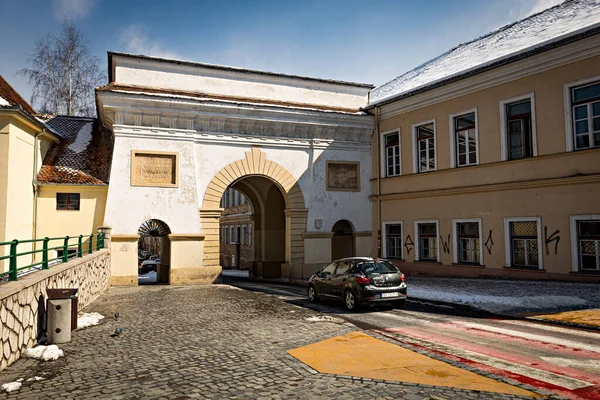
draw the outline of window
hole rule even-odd
[[[573,271],[583,271],[600,272],[600,215],[590,215],[586,216],[571,216],[571,232],[573,264]]]
[[[532,268],[541,268],[542,264],[540,227],[541,223],[540,218],[513,218],[505,220],[505,227],[508,241],[507,246],[507,265],[511,267]]]
[[[69,259],[74,258],[77,256],[77,250],[75,249],[68,249],[68,257]],[[56,250],[56,257],[58,258],[62,258],[64,254],[64,250],[63,249],[60,249]]]
[[[56,210],[80,210],[80,193],[56,193]]]
[[[475,264],[482,265],[481,231],[481,221],[478,219],[472,219],[468,220],[453,220],[454,242],[454,263],[461,264]]]
[[[574,144],[576,150],[596,147],[600,147],[600,81],[589,85],[576,87],[571,89],[572,114],[573,120]]]
[[[414,126],[415,144],[415,159],[416,163],[414,166],[415,172],[424,172],[436,170],[435,136],[435,122],[431,121]]]
[[[383,149],[384,171],[383,176],[387,177],[396,176],[401,174],[401,159],[400,153],[401,149],[400,142],[400,134],[398,130],[390,133],[383,133]]]
[[[452,149],[453,153],[451,159],[451,167],[459,166],[457,167],[472,165],[476,165],[478,162],[477,145],[476,110],[472,112],[459,115],[452,115],[451,118]]]
[[[225,239],[224,243],[227,244],[228,244],[230,240],[229,237],[229,228],[227,227],[223,228],[225,229]]]
[[[402,233],[402,222],[391,222],[387,223],[384,223],[384,257],[392,259],[402,259],[403,254]]]
[[[228,242],[232,244],[235,243],[234,228],[232,225],[229,230],[230,230],[230,242]]]
[[[247,227],[248,226],[244,225],[242,227],[241,243],[242,245],[246,245],[247,243],[246,238],[247,240]]]
[[[251,223],[249,226],[249,235],[248,244],[249,246],[253,246],[253,226]]]
[[[437,242],[438,230],[438,223],[436,219],[431,221],[415,221],[415,230],[417,233],[417,238],[415,258],[416,261],[438,261],[439,258]]]
[[[335,271],[336,267],[336,263],[334,262],[325,267],[320,271],[324,274],[326,274],[333,275]]]
[[[346,262],[340,262],[338,263],[337,264],[337,268],[335,274],[337,275],[347,274],[350,268],[350,264]]]
[[[535,110],[534,93],[530,93],[525,95],[501,101],[500,103],[501,123],[502,160],[514,160],[537,156]]]

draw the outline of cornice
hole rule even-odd
[[[452,83],[381,106],[380,119],[387,119],[413,110],[422,108],[488,88],[513,81],[600,55],[600,45],[598,45],[599,36],[597,35],[538,54]]]
[[[397,200],[430,197],[482,193],[487,193],[497,191],[528,189],[558,186],[583,184],[590,183],[600,183],[600,173],[594,175],[578,176],[555,178],[502,183],[460,187],[419,191],[400,193],[393,193],[381,195],[378,198],[383,201]],[[368,196],[372,202],[377,201],[378,197],[377,195]]]

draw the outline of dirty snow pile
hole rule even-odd
[[[84,313],[78,316],[77,329],[82,329],[87,327],[92,326],[98,325],[100,321],[104,318],[104,316],[98,313],[94,312],[92,313]]]
[[[409,92],[490,64],[546,45],[578,32],[596,27],[600,24],[600,0],[578,0],[567,2],[512,24],[506,26],[470,42],[462,44],[426,63],[371,91],[369,103],[373,104],[387,98]]]
[[[8,393],[18,390],[21,388],[22,384],[21,382],[11,382],[2,385],[2,390]]]
[[[45,378],[38,376],[34,376],[36,377],[29,378],[25,381],[29,382],[34,381],[39,381],[44,379]]]
[[[64,356],[63,351],[59,349],[57,345],[51,345],[47,346],[39,346],[32,348],[27,349],[21,354],[27,358],[32,358],[44,361],[56,360],[60,357]]]
[[[343,319],[330,316],[326,315],[323,315],[319,316],[314,316],[305,318],[306,321],[311,322],[327,322],[338,323],[342,323],[346,322]]]

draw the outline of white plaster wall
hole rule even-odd
[[[309,210],[307,232],[330,232],[334,224],[341,219],[345,219],[351,222],[357,232],[370,231],[372,225],[370,193],[371,160],[369,151],[359,150],[315,150],[313,172],[313,183],[311,187],[311,197],[308,206]],[[326,160],[349,161],[360,161],[360,192],[326,191]],[[322,229],[317,229],[314,224],[315,219],[322,219]]]
[[[200,231],[197,183],[195,166],[196,162],[193,142],[146,138],[135,138],[119,136],[117,131],[115,142],[105,217],[105,225],[112,226],[112,234],[136,234],[140,225],[148,219],[160,219],[168,225],[172,233],[196,233]],[[130,185],[131,163],[131,150],[148,150],[174,152],[179,153],[179,188],[134,187]]]
[[[114,81],[119,84],[151,87],[232,97],[250,98],[302,104],[327,106],[340,108],[358,109],[367,105],[369,88],[313,80],[263,74],[244,71],[237,71],[176,64],[172,63],[148,60],[131,59],[115,56],[113,60],[115,64],[115,70]]]

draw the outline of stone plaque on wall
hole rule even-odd
[[[327,161],[327,170],[326,174],[327,186],[327,190],[334,191],[360,191],[360,162],[338,161]]]
[[[178,187],[178,153],[150,151],[134,151],[132,153],[131,186],[166,187]]]

